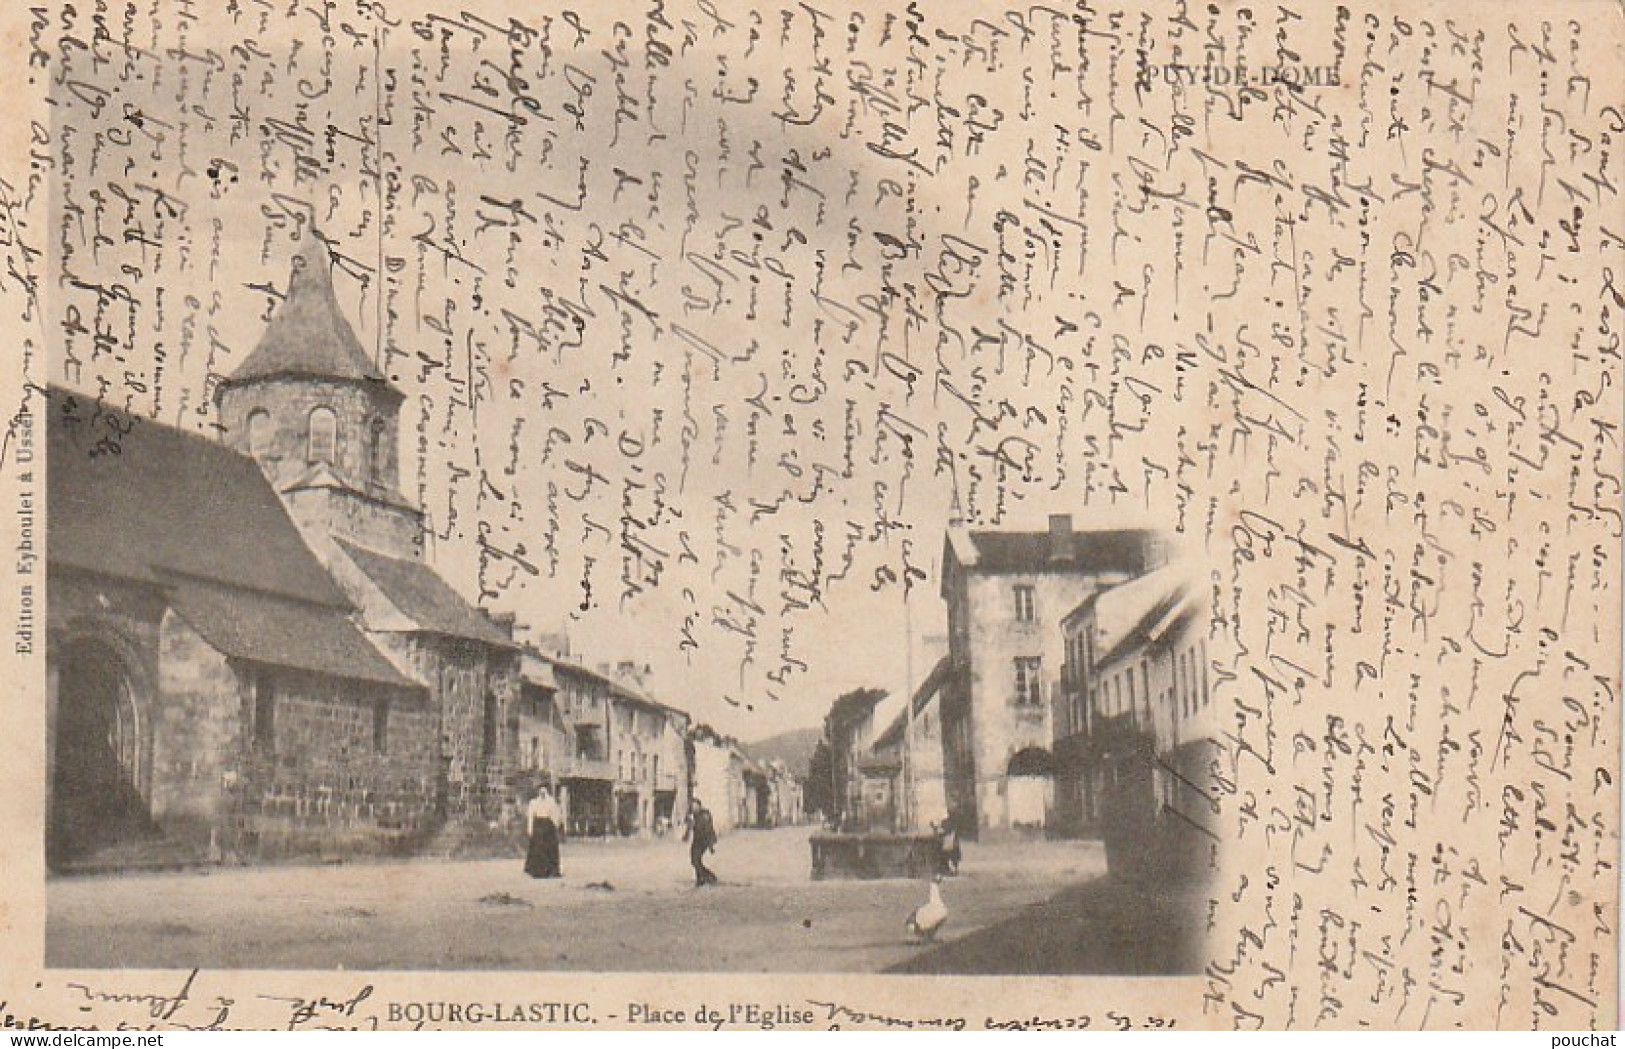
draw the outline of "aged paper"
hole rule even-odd
[[[862,3],[85,0],[5,7],[7,119],[0,123],[0,309],[4,314],[6,724],[0,1020],[4,1027],[249,1028],[1591,1028],[1617,1024],[1625,91],[1618,3]]]

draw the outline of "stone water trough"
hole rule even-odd
[[[930,876],[940,868],[942,857],[941,841],[934,833],[903,834],[871,833],[818,833],[810,838],[813,880],[903,878],[921,878]]]

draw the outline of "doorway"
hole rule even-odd
[[[152,835],[155,831],[144,792],[143,733],[128,665],[112,647],[99,640],[71,640],[57,657],[57,696],[54,741],[51,757],[51,801],[47,827],[47,861],[53,869],[105,847]]]

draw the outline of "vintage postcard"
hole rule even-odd
[[[1617,2],[1092,3],[373,0],[52,0],[6,6],[0,197],[7,789],[0,796],[0,1028],[1605,1029],[1617,1024],[1625,281],[1625,13]]]

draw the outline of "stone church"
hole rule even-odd
[[[219,440],[117,412],[82,394],[53,388],[48,394],[47,860],[55,870],[177,861],[415,852],[500,829],[511,812],[521,652],[508,621],[471,607],[425,560],[423,515],[399,493],[399,421],[403,395],[379,373],[342,313],[331,280],[332,258],[313,232],[295,258],[286,291],[257,347],[217,389]]]

